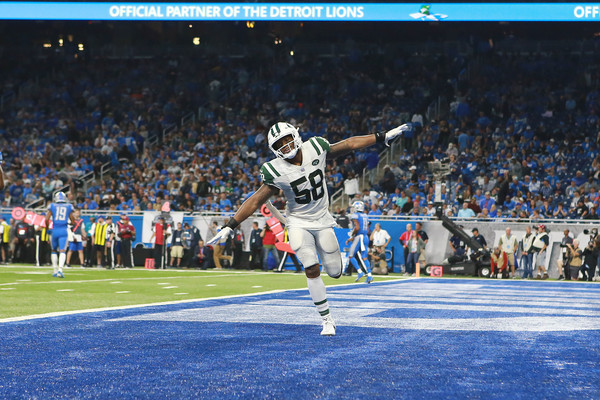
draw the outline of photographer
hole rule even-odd
[[[580,269],[583,277],[582,280],[592,281],[595,275],[595,271],[597,266],[598,260],[600,253],[600,239],[598,236],[598,232],[597,228],[593,228],[590,235],[590,239],[587,246],[583,251],[584,262]],[[584,233],[588,234],[588,231],[584,229]]]
[[[557,260],[557,264],[559,276],[558,280],[565,280],[563,279],[571,280],[571,276],[569,268],[564,266],[568,265],[569,254],[568,249],[568,245],[572,245],[574,239],[570,235],[570,231],[567,229],[565,229],[563,238],[562,238],[560,246],[562,255],[561,259]],[[563,273],[563,268],[564,270],[564,276]]]
[[[375,275],[388,275],[388,267],[386,259],[385,248],[384,246],[374,246],[371,251],[371,257],[372,273]]]
[[[583,251],[579,247],[579,239],[574,239],[572,244],[567,245],[569,257],[567,266],[565,266],[565,275],[567,275],[567,271],[569,271],[567,280],[571,280],[571,275],[574,274],[574,280],[578,280],[578,274],[579,270],[583,263],[582,255]]]

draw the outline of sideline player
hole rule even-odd
[[[77,223],[73,216],[74,209],[72,204],[68,203],[65,194],[59,191],[54,196],[54,201],[50,206],[46,218],[46,226],[49,226],[51,218],[53,220],[52,237],[52,248],[51,259],[54,271],[52,277],[64,278],[63,269],[66,259],[66,255],[68,232],[68,226],[69,220],[73,226]],[[56,254],[58,250],[59,255]]]
[[[366,273],[367,276],[366,283],[371,283],[373,280],[370,263],[368,259],[369,231],[369,226],[368,217],[365,212],[365,204],[361,201],[355,201],[352,206],[352,213],[349,218],[353,223],[353,229],[350,237],[345,243],[352,242],[348,255],[348,263],[352,263],[358,273],[356,280],[357,283]]]
[[[242,204],[236,213],[208,244],[213,244],[226,237],[243,221],[253,214],[256,210],[272,196],[277,195],[281,189],[286,198],[289,243],[299,259],[305,267],[308,289],[314,303],[323,320],[321,335],[331,336],[336,334],[336,325],[330,313],[326,295],[326,289],[321,277],[319,259],[328,275],[333,278],[339,278],[342,273],[342,262],[339,245],[333,229],[336,223],[329,211],[329,198],[325,179],[326,159],[333,159],[357,150],[379,143],[389,146],[389,142],[412,128],[405,124],[386,132],[352,137],[333,144],[320,137],[313,137],[303,143],[297,129],[288,123],[278,122],[269,129],[268,136],[268,146],[277,157],[261,166],[262,186]]]

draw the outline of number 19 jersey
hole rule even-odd
[[[335,221],[329,212],[329,199],[325,175],[326,157],[331,145],[326,139],[319,137],[314,137],[303,143],[301,148],[302,156],[302,165],[295,165],[283,159],[277,158],[266,163],[261,168],[261,177],[264,184],[275,186],[283,191],[287,201],[287,214],[288,228],[322,229],[331,227],[335,225]]]

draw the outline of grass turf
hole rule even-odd
[[[65,279],[52,278],[52,269],[47,267],[9,266],[0,268],[0,319],[48,313],[164,302],[181,300],[256,293],[274,290],[306,288],[305,274],[261,272],[238,270],[208,271],[186,270],[146,270],[142,268],[115,270],[71,268],[65,270]],[[345,284],[354,282],[356,276],[344,276],[336,280],[323,276],[326,285]],[[387,277],[376,277],[375,279],[391,279],[391,275]]]

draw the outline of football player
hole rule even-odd
[[[48,227],[51,219],[53,220],[52,237],[51,241],[52,247],[51,259],[54,271],[52,277],[64,278],[63,269],[66,259],[66,254],[68,239],[68,225],[70,220],[72,226],[77,225],[73,213],[74,209],[72,204],[68,203],[65,193],[59,191],[54,194],[54,201],[50,206],[46,218],[46,226]]]
[[[333,144],[321,137],[313,137],[303,143],[298,130],[287,122],[278,122],[268,130],[268,145],[277,158],[263,164],[261,170],[262,186],[242,204],[236,213],[208,244],[213,244],[226,237],[243,221],[253,214],[257,209],[271,197],[283,190],[286,200],[289,241],[290,245],[305,268],[309,293],[318,311],[324,320],[321,335],[331,336],[336,334],[336,326],[329,309],[325,286],[320,275],[320,261],[328,275],[333,278],[339,278],[342,273],[342,261],[339,245],[333,230],[336,222],[329,212],[329,197],[324,173],[327,159],[333,159],[354,151],[379,143],[383,143],[388,146],[392,140],[412,128],[408,125],[401,125],[387,132],[352,137]]]
[[[365,212],[365,204],[361,201],[355,201],[352,206],[352,213],[350,218],[353,223],[353,230],[350,232],[351,236],[345,243],[352,242],[348,255],[348,263],[352,263],[358,273],[356,283],[366,274],[367,276],[366,283],[371,283],[373,280],[370,263],[368,259],[369,231],[369,227],[368,216]]]

